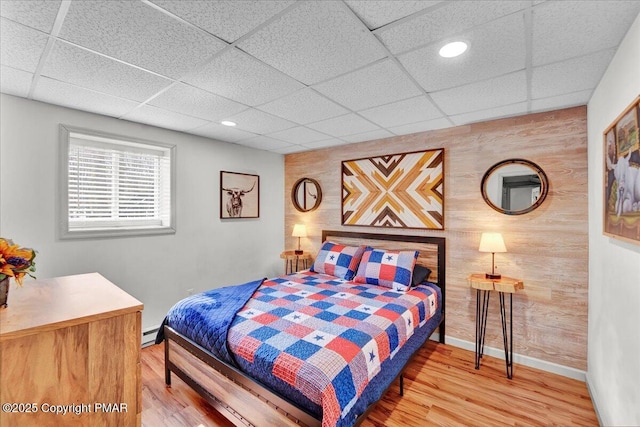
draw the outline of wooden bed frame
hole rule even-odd
[[[165,342],[165,382],[170,388],[172,372],[184,381],[224,416],[237,426],[262,426],[267,425],[320,427],[322,422],[294,403],[276,393],[241,371],[217,358],[205,349],[168,326],[164,326]],[[445,282],[446,248],[445,238],[439,237],[413,236],[322,230],[322,241],[330,240],[334,242],[350,245],[359,245],[366,244],[377,248],[403,250],[419,250],[420,254],[417,263],[432,269],[432,273],[429,279],[440,287],[442,296],[442,317],[438,327],[439,335],[439,342],[444,343],[445,335]],[[378,402],[374,402],[357,418],[356,425],[362,422]],[[403,388],[402,370],[399,375],[401,395]],[[415,353],[409,358],[408,365]]]

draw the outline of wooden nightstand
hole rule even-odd
[[[511,380],[513,373],[513,331],[512,300],[513,294],[519,290],[524,289],[524,284],[522,280],[507,277],[503,277],[499,279],[490,279],[486,278],[485,274],[472,274],[467,277],[471,288],[476,289],[476,333],[475,368],[479,369],[484,349],[484,341],[486,330],[488,308],[490,295],[491,291],[497,291],[499,296],[500,306],[500,313],[504,345],[507,377]],[[505,302],[505,294],[509,294],[509,309],[507,313]],[[507,336],[507,328],[509,328],[509,336]],[[507,322],[507,314],[509,318]]]
[[[285,259],[285,274],[291,274],[300,270],[308,268],[310,263],[313,258],[311,253],[305,251],[301,254],[295,254],[295,251],[292,250],[288,251],[284,251],[280,254],[280,258]]]

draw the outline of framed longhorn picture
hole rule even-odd
[[[241,218],[259,218],[259,190],[260,184],[258,175],[221,171],[220,174],[220,219]]]

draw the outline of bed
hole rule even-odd
[[[205,305],[213,303],[231,312],[231,317],[219,322],[228,324],[224,343],[197,317],[190,330],[180,325],[179,315],[167,316],[156,342],[165,341],[165,382],[170,387],[173,372],[236,426],[290,425],[317,426],[348,426],[360,424],[394,381],[399,381],[402,394],[402,371],[415,353],[437,329],[440,342],[445,343],[445,239],[440,237],[409,236],[324,230],[321,239],[352,247],[371,247],[381,251],[419,251],[416,264],[432,269],[428,281],[401,292],[380,286],[358,283],[328,274],[305,271],[275,278],[259,280],[232,288],[251,295],[251,299],[244,300],[212,290],[215,299],[203,300]],[[388,335],[379,334],[368,318],[383,322]],[[186,299],[175,306],[201,303]],[[349,353],[340,357],[332,356],[332,351]],[[319,364],[328,374],[318,371]],[[355,362],[364,358],[361,366]],[[374,315],[366,311],[377,310]]]

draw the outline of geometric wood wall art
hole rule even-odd
[[[639,133],[640,111],[640,97],[637,97],[604,132],[604,170],[603,233],[608,236],[635,243],[640,245],[640,137]]]
[[[342,166],[342,225],[348,225],[401,228],[444,230],[444,148],[425,151],[413,152],[343,161]]]

